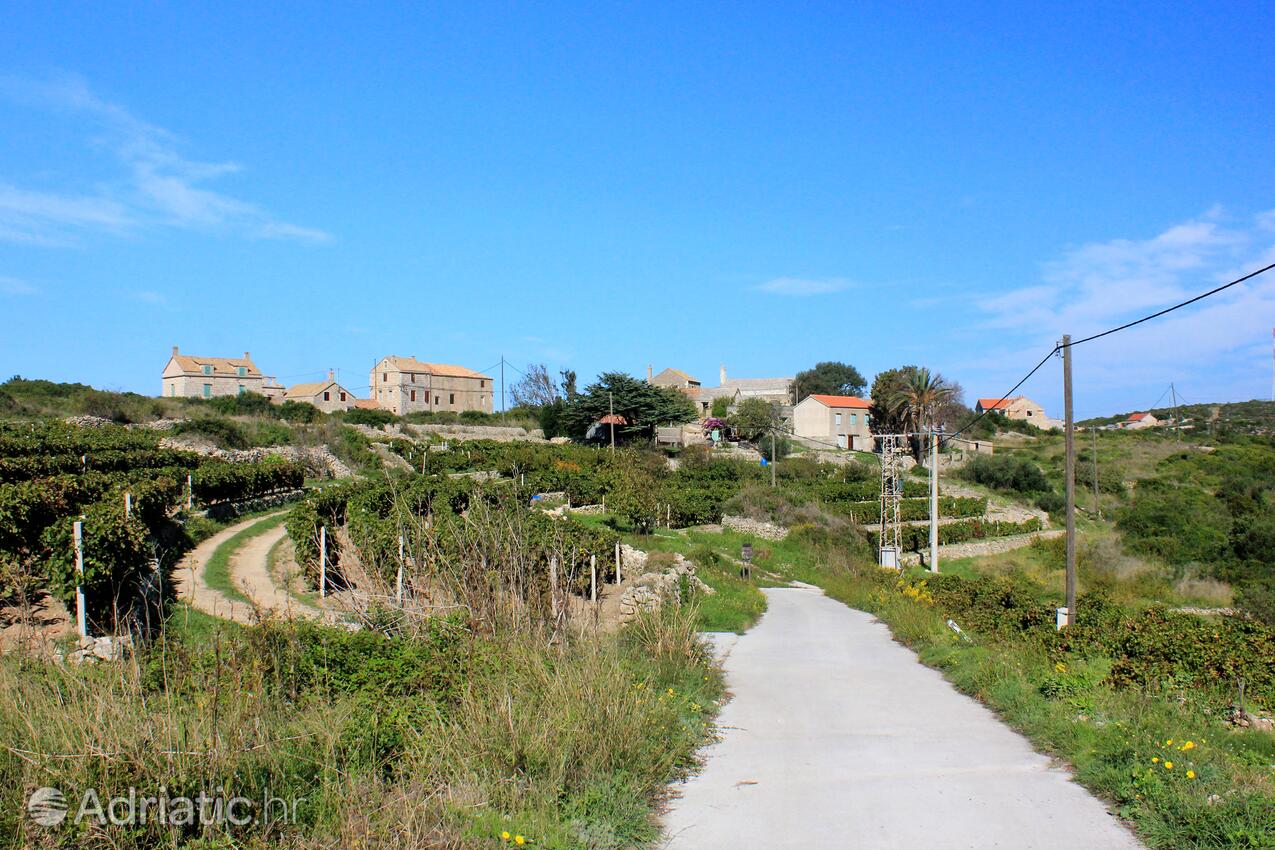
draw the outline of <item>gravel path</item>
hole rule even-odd
[[[231,525],[199,544],[185,556],[176,569],[174,577],[178,597],[185,600],[195,608],[210,615],[247,624],[255,621],[252,605],[231,599],[209,586],[206,581],[206,571],[209,560],[221,545],[240,532],[262,521],[284,513],[279,512],[265,517],[256,517]]]
[[[268,612],[288,618],[295,617],[305,617],[313,619],[325,619],[323,610],[301,603],[284,588],[278,586],[269,572],[269,554],[274,545],[287,535],[286,527],[280,526],[248,540],[230,556],[230,570],[232,583],[264,612]]]
[[[957,692],[939,673],[918,663],[912,652],[894,641],[885,625],[822,594],[816,587],[765,589],[769,608],[757,626],[737,640],[717,641],[733,696],[719,717],[724,739],[707,749],[705,770],[680,787],[666,817],[667,847],[677,850],[868,848],[875,850],[1078,850],[1137,850],[1142,846],[1099,802],[978,702]]]

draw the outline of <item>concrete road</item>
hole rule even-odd
[[[1142,846],[1097,800],[977,702],[957,692],[939,673],[921,665],[911,651],[895,643],[884,625],[809,588],[766,589],[769,609],[757,626],[736,641],[722,641],[728,685],[734,696],[719,716],[724,738],[707,750],[705,771],[679,787],[665,819],[667,847],[681,850],[760,848],[923,850],[1006,848],[1017,850],[1135,850]]]

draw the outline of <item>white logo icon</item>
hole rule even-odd
[[[50,787],[41,787],[33,792],[30,797],[27,806],[30,817],[36,824],[46,827],[56,827],[66,818],[68,810],[66,799],[60,790]]]

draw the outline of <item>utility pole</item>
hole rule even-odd
[[[1099,494],[1098,471],[1097,448],[1097,427],[1091,427],[1092,440],[1093,466],[1093,483],[1095,515],[1098,520],[1102,519],[1100,499]]]
[[[1064,335],[1062,339],[1063,361],[1065,426],[1065,484],[1066,564],[1066,586],[1067,626],[1074,625],[1076,618],[1076,558],[1075,533],[1075,460],[1072,373],[1071,348],[1071,335]]]
[[[938,527],[939,511],[938,488],[938,434],[936,430],[931,429],[931,459],[930,482],[930,523],[929,534],[930,556],[930,571],[937,573],[939,569],[938,562]]]
[[[321,598],[326,598],[327,568],[327,554],[326,550],[327,546],[326,537],[327,539],[326,525],[322,525],[320,532],[320,569],[319,592]]]
[[[776,471],[775,467],[776,459],[776,438],[774,425],[772,426],[770,435],[771,449],[770,468],[771,488],[777,487],[776,480]]]
[[[500,366],[501,370],[501,404],[502,422],[505,421],[505,372],[504,368],[505,364],[505,359],[502,354]]]
[[[1173,404],[1173,422],[1175,437],[1180,445],[1181,439],[1179,425],[1177,403],[1176,392],[1174,383],[1171,382],[1171,389]]]
[[[614,454],[615,444],[615,428],[614,415],[613,392],[608,391],[609,401],[609,415],[610,441],[610,449],[612,454]]]

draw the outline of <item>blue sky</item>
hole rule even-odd
[[[968,401],[1005,390],[1066,332],[1082,337],[1275,260],[1275,62],[1267,43],[1275,18],[1271,4],[1178,5],[892,4],[489,4],[189,5],[9,3],[0,48],[0,371],[154,393],[171,344],[200,355],[251,352],[261,368],[292,384],[336,368],[357,393],[376,358],[392,353],[483,368],[500,360],[575,368],[586,381],[601,370],[677,366],[715,384],[719,363],[736,377],[790,374],[821,359],[849,360],[867,374],[905,363],[927,364],[963,384]],[[1241,400],[1270,394],[1275,273],[1166,320],[1076,350],[1078,415],[1150,406],[1172,380],[1189,401]],[[1046,366],[1023,390],[1060,414],[1060,367]]]

